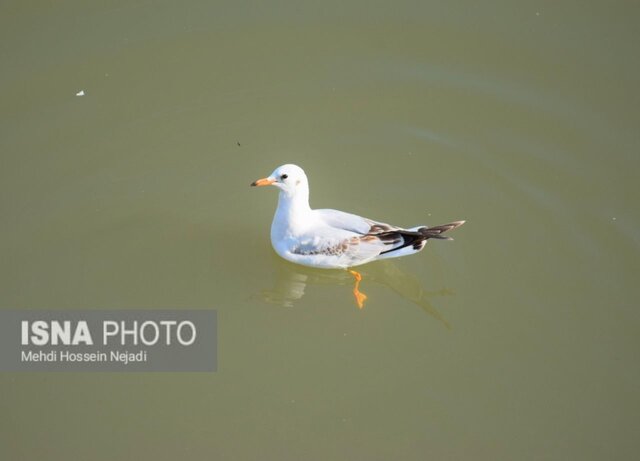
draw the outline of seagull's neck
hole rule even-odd
[[[278,201],[278,205],[274,219],[282,223],[286,223],[286,227],[290,229],[294,229],[304,224],[307,220],[308,215],[311,213],[311,209],[309,205],[309,194],[308,190],[297,190],[296,194],[290,195],[283,191],[280,192]]]

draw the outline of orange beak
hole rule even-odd
[[[276,182],[276,180],[272,178],[263,178],[257,180],[252,183],[251,182],[251,186],[265,186],[270,185]]]

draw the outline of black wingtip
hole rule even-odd
[[[454,240],[451,237],[442,235],[446,232],[453,230],[463,225],[467,221],[461,220],[438,226],[420,228],[420,231],[427,239],[432,238],[436,239],[449,240]]]

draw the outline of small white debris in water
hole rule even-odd
[[[84,90],[80,90],[80,91],[76,93],[76,96],[84,96],[85,94]]]
[[[618,218],[614,217],[611,219],[615,221],[615,220]]]
[[[536,16],[540,16],[540,13],[538,12],[536,12]]]

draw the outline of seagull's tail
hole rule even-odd
[[[417,230],[425,237],[425,240],[432,238],[437,239],[450,240],[454,240],[451,237],[443,235],[444,233],[455,229],[459,227],[466,222],[463,220],[446,224],[432,227],[422,227]]]
[[[430,227],[423,226],[404,230],[392,231],[384,235],[391,237],[394,241],[398,243],[394,248],[381,252],[376,259],[381,259],[398,257],[416,253],[422,250],[429,239],[453,240],[450,236],[441,235],[460,226],[466,221],[458,221],[438,226]]]

